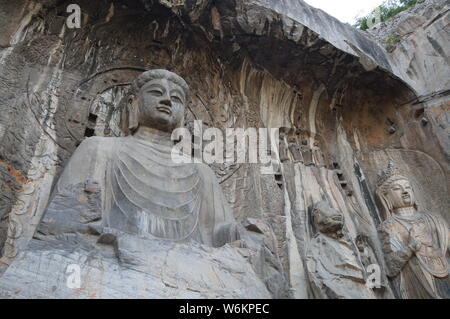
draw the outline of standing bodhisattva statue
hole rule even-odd
[[[447,259],[447,254],[449,242],[449,232],[447,224],[441,216],[427,212],[418,210],[411,184],[407,178],[401,175],[391,161],[387,170],[379,176],[377,193],[384,206],[388,215],[386,220],[380,225],[380,234],[383,241],[383,248],[388,269],[389,276],[394,278],[394,282],[402,298],[409,299],[440,298],[450,298],[450,287],[448,279],[449,271],[449,265]]]
[[[57,203],[65,201],[57,199],[75,185],[83,185],[85,192],[98,192],[101,199],[101,212],[100,221],[93,221],[100,230],[105,228],[142,236],[175,241],[193,241],[203,244],[216,247],[238,239],[237,225],[211,169],[204,164],[179,164],[172,160],[171,156],[174,143],[170,137],[173,130],[183,125],[185,106],[189,98],[189,89],[187,84],[180,76],[165,70],[151,70],[141,74],[133,83],[132,92],[127,102],[127,128],[131,134],[125,137],[91,137],[82,142],[71,158],[57,184],[56,190],[40,226],[45,228],[47,233],[55,233],[79,225],[71,222],[70,212],[58,210]],[[73,232],[83,232],[79,228]]]

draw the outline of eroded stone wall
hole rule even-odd
[[[0,60],[0,139],[1,205],[0,240],[5,268],[31,237],[48,201],[52,188],[62,168],[81,141],[88,136],[119,136],[122,105],[132,80],[143,70],[157,68],[168,69],[182,76],[190,85],[193,95],[188,107],[186,126],[190,126],[194,120],[202,120],[206,127],[281,128],[283,133],[278,156],[282,163],[277,174],[265,175],[259,165],[241,164],[229,166],[217,164],[213,167],[237,219],[258,218],[268,222],[276,233],[278,252],[291,290],[277,297],[316,297],[306,267],[307,248],[316,232],[311,221],[312,206],[323,199],[344,215],[346,232],[352,241],[362,237],[366,238],[369,263],[381,264],[383,287],[373,292],[376,298],[387,298],[397,295],[386,279],[384,260],[377,228],[385,217],[375,197],[375,186],[377,173],[392,159],[409,174],[424,208],[441,214],[449,222],[449,206],[448,113],[448,103],[443,100],[427,107],[416,101],[417,93],[387,69],[391,62],[385,57],[381,68],[363,50],[361,43],[373,45],[373,56],[380,56],[382,48],[364,38],[357,44],[349,43],[346,51],[338,47],[347,42],[330,43],[324,34],[320,35],[288,15],[283,15],[283,7],[275,8],[250,1],[198,1],[195,5],[188,1],[77,1],[82,10],[82,29],[68,29],[65,23],[67,5],[73,1],[27,1],[1,1],[2,29]],[[361,53],[359,57],[348,52],[353,50]]]

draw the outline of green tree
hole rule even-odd
[[[362,30],[367,30],[370,26],[370,21],[384,22],[388,20],[396,15],[401,12],[407,9],[416,5],[417,0],[385,0],[381,5],[374,10],[368,15],[364,17],[359,18],[354,26]]]

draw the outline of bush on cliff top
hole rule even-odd
[[[384,22],[393,17],[399,13],[405,10],[414,6],[419,0],[385,0],[381,5],[374,10],[368,15],[364,17],[359,18],[354,26],[362,30],[366,30],[369,29],[371,20],[377,23]]]

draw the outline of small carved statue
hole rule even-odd
[[[314,144],[312,150],[312,159],[315,166],[320,168],[326,166],[325,163],[324,156],[321,150],[318,142],[314,142]]]
[[[291,152],[294,162],[295,163],[303,163],[303,158],[300,148],[297,144],[297,141],[295,137],[290,137],[288,147],[290,152]]]
[[[326,299],[370,299],[375,298],[374,293],[366,286],[365,277],[365,271],[358,255],[356,247],[352,241],[344,235],[344,216],[338,211],[331,208],[327,202],[323,201],[316,204],[312,211],[312,222],[318,232],[308,245],[306,257],[308,272],[315,298]]]
[[[302,145],[300,147],[300,152],[301,152],[304,164],[304,165],[309,166],[313,166],[314,164],[313,160],[313,156],[311,148],[309,147],[309,143],[307,139],[303,139],[302,141]]]
[[[281,163],[285,163],[289,161],[288,150],[285,139],[286,134],[284,131],[280,131],[279,142],[279,153],[280,161]]]
[[[447,258],[449,238],[449,232],[447,224],[441,216],[428,212],[419,210],[414,195],[410,181],[400,173],[391,161],[388,167],[379,177],[377,188],[377,193],[386,210],[387,218],[380,226],[380,236],[383,242],[383,248],[388,269],[388,275],[392,278],[397,291],[402,298],[408,299],[441,298],[449,298],[450,287],[448,279],[449,269]]]

